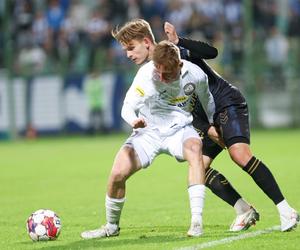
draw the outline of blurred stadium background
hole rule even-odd
[[[120,118],[120,110],[124,95],[137,69],[125,56],[119,45],[112,39],[110,32],[112,28],[134,18],[145,18],[151,25],[158,41],[165,39],[163,32],[163,21],[169,21],[175,25],[180,35],[206,41],[218,48],[220,55],[209,63],[220,73],[239,87],[246,96],[250,107],[252,127],[300,127],[300,0],[254,0],[250,1],[234,0],[84,0],[0,0],[0,140],[49,135],[60,135],[96,133],[102,133],[126,130],[126,126]]]

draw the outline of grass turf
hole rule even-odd
[[[114,156],[127,136],[123,134],[90,138],[62,138],[40,139],[32,141],[0,142],[0,249],[157,249],[174,249],[187,246],[196,246],[202,243],[238,235],[244,233],[229,233],[228,228],[235,216],[234,210],[207,190],[204,212],[204,236],[194,239],[186,237],[190,216],[187,189],[187,168],[185,163],[178,163],[169,156],[159,156],[149,168],[139,172],[129,179],[127,186],[127,198],[123,211],[121,222],[121,233],[119,237],[85,241],[79,237],[81,231],[98,227],[105,222],[105,211],[104,204],[106,184]],[[253,131],[252,136],[252,148],[255,155],[269,166],[278,181],[284,194],[292,206],[300,210],[300,190],[299,186],[300,172],[300,160],[298,146],[300,138],[300,130],[273,130],[271,131]],[[257,208],[261,215],[261,221],[247,232],[252,232],[279,225],[279,217],[275,206],[258,188],[249,176],[231,162],[227,152],[223,152],[212,165],[225,175],[242,196]],[[25,222],[30,213],[40,208],[48,208],[57,212],[61,218],[63,226],[61,234],[57,241],[47,242],[32,242],[26,234]],[[275,232],[214,247],[214,249],[289,249],[299,249],[300,239],[299,229],[288,233]]]

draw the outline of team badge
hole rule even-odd
[[[184,86],[183,90],[184,88],[184,93],[187,95],[191,95],[195,90],[195,84],[191,83],[188,83]]]

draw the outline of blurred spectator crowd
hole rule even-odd
[[[282,65],[289,63],[300,66],[300,41],[300,0],[253,0],[251,10],[244,8],[244,1],[240,0],[83,0],[10,0],[9,5],[10,13],[9,22],[5,22],[9,27],[8,31],[13,42],[13,69],[15,74],[36,74],[62,72],[84,72],[109,70],[119,66],[130,65],[119,45],[112,38],[110,32],[114,27],[134,18],[143,18],[150,22],[157,41],[164,39],[163,26],[164,21],[168,21],[174,24],[180,35],[206,41],[218,48],[220,56],[214,61],[215,67],[224,74],[239,76],[242,70],[242,62],[245,51],[245,11],[252,13],[254,45],[256,53],[260,56],[256,63],[265,63],[269,68],[269,72],[277,72],[276,80],[281,79],[286,71],[282,69]],[[0,42],[0,67],[4,67],[4,36],[0,35]],[[4,23],[5,13],[4,4],[1,4],[1,22]],[[289,52],[292,56],[288,62]],[[298,68],[293,72],[299,72]]]

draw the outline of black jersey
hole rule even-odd
[[[200,67],[208,76],[208,81],[209,87],[214,99],[216,106],[216,113],[221,112],[225,108],[231,105],[245,104],[245,99],[238,89],[224,79],[207,64],[203,59],[211,59],[217,57],[217,49],[205,43],[184,38],[179,38],[178,46],[182,47],[181,51],[181,55],[183,59],[189,60]],[[197,112],[202,112],[200,107]]]
[[[182,58],[189,60],[200,67],[205,72],[208,77],[208,81],[209,87],[214,99],[215,104],[214,125],[220,132],[225,144],[228,148],[235,143],[245,143],[250,144],[250,138],[249,121],[248,108],[245,99],[238,89],[224,79],[209,66],[203,59],[211,59],[217,57],[217,49],[203,42],[180,38],[178,44],[180,48]],[[194,127],[202,138],[203,144],[203,154],[213,159],[222,151],[222,148],[207,136],[207,131],[210,125],[208,121],[207,117],[199,100],[195,97],[193,112],[193,125]]]

